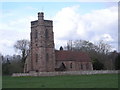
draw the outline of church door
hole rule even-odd
[[[64,63],[62,62],[60,67],[60,71],[65,71],[66,69],[66,67]]]

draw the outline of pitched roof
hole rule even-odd
[[[61,50],[59,51],[60,50],[55,50],[55,57],[57,61],[75,61],[86,62],[90,62],[90,58],[87,53],[82,52],[70,51]]]

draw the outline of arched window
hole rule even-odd
[[[72,63],[70,63],[70,68],[72,68]]]
[[[38,54],[36,54],[36,64],[38,61]]]
[[[36,29],[35,31],[35,38],[36,40],[38,38],[38,34]]]
[[[47,52],[46,54],[46,61],[50,60],[49,59],[49,56]]]
[[[46,40],[48,37],[48,30],[46,28],[45,33]]]
[[[81,63],[81,71],[83,69],[83,65]]]

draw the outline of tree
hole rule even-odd
[[[3,60],[3,56],[0,52],[0,66],[2,64]]]
[[[93,62],[93,69],[96,70],[100,70],[104,69],[104,65],[97,59],[96,58]]]
[[[111,49],[111,45],[107,44],[105,41],[101,40],[97,43],[97,48],[98,46],[97,50],[96,50],[99,55],[99,58],[100,60],[104,65],[106,69],[112,69],[113,66],[112,65],[113,62],[112,61],[109,57],[109,56]]]
[[[98,46],[97,50],[98,49],[97,51],[100,53],[107,54],[109,54],[107,53],[111,51],[111,46],[103,41],[104,40],[100,40],[97,45]]]
[[[15,49],[20,51],[21,52],[22,60],[23,65],[22,66],[24,69],[24,64],[27,57],[28,52],[30,43],[28,40],[22,39],[24,40],[20,40],[16,41],[15,45],[14,46]]]
[[[7,61],[2,64],[2,73],[5,75],[10,75],[10,64],[11,64],[8,58],[7,57]]]
[[[85,51],[85,52],[91,49],[93,49],[93,45],[95,45],[90,42],[85,40],[76,40],[74,41],[70,40],[67,42],[67,46],[64,47],[68,50],[79,51]]]
[[[63,47],[61,45],[60,50],[63,50]]]
[[[71,45],[73,45],[73,41],[71,40],[70,39],[67,43],[67,46],[65,46],[65,49],[70,50],[72,50],[73,46]]]
[[[14,73],[19,73],[23,72],[22,64],[20,55],[15,55],[11,56],[7,55],[5,56],[3,56],[2,69],[2,74],[5,75],[12,75]]]
[[[120,54],[118,54],[115,60],[115,68],[116,70],[120,70]]]

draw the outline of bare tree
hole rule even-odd
[[[104,40],[101,40],[99,41],[97,47],[98,45],[98,52],[101,53],[106,54],[111,51],[111,46],[103,41]]]
[[[22,59],[23,65],[24,68],[24,64],[27,56],[27,53],[29,49],[30,42],[28,40],[22,39],[24,40],[20,40],[16,41],[15,45],[14,46],[15,49],[21,52]]]
[[[67,47],[66,45],[67,50],[72,50],[73,48],[73,41],[71,40],[70,39],[67,43]]]
[[[68,49],[67,50],[79,51],[88,52],[91,50],[95,50],[96,48],[96,46],[92,43],[88,41],[84,40],[76,40],[74,41],[70,40],[67,42],[67,46],[64,46]]]

